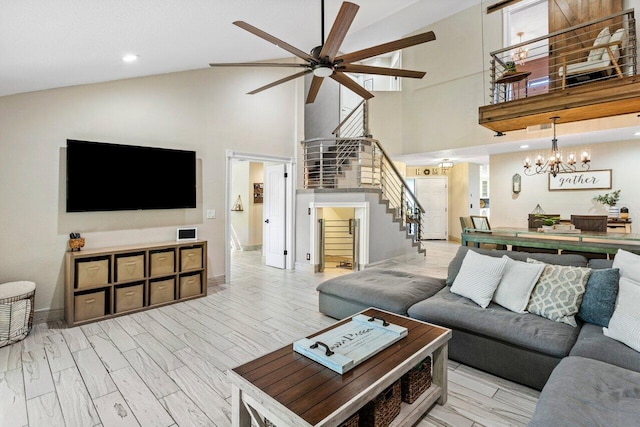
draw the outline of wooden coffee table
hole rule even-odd
[[[391,426],[412,425],[418,421],[436,401],[443,405],[447,398],[447,374],[448,342],[451,337],[451,330],[384,311],[370,308],[361,313],[368,316],[380,316],[392,323],[409,328],[407,336],[346,373],[341,375],[295,352],[292,344],[228,371],[227,375],[232,385],[232,419],[234,427],[250,427],[252,417],[260,427],[265,417],[278,427],[317,426],[338,426],[428,356],[433,355],[432,385],[411,405],[403,403],[401,412]],[[350,320],[348,318],[309,337],[309,338],[324,332]]]

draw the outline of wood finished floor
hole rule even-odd
[[[259,252],[240,252],[233,255],[232,285],[210,286],[208,297],[73,328],[66,328],[62,322],[36,325],[24,341],[0,349],[0,427],[25,426],[230,426],[230,387],[225,380],[224,371],[336,322],[318,312],[315,285],[344,271],[334,269],[322,274],[278,270],[262,266]],[[451,361],[449,369],[449,400],[445,406],[435,406],[417,425],[421,427],[436,426],[526,426],[540,393]],[[456,245],[443,242],[429,243],[427,255],[406,262],[390,261],[385,264],[396,269],[446,276],[446,265],[455,253]]]

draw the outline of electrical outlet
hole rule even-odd
[[[308,260],[309,262],[310,258],[310,253],[307,253],[306,256],[306,260]]]
[[[207,218],[210,219],[215,219],[216,217],[216,213],[215,209],[211,209],[213,210],[207,210],[206,215]]]

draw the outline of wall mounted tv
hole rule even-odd
[[[66,208],[67,212],[196,208],[196,160],[194,151],[189,151],[74,140],[67,140]]]

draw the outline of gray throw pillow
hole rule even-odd
[[[607,328],[615,307],[618,293],[620,276],[618,268],[610,268],[611,269],[592,270],[588,280],[585,292],[578,316],[583,321]]]

